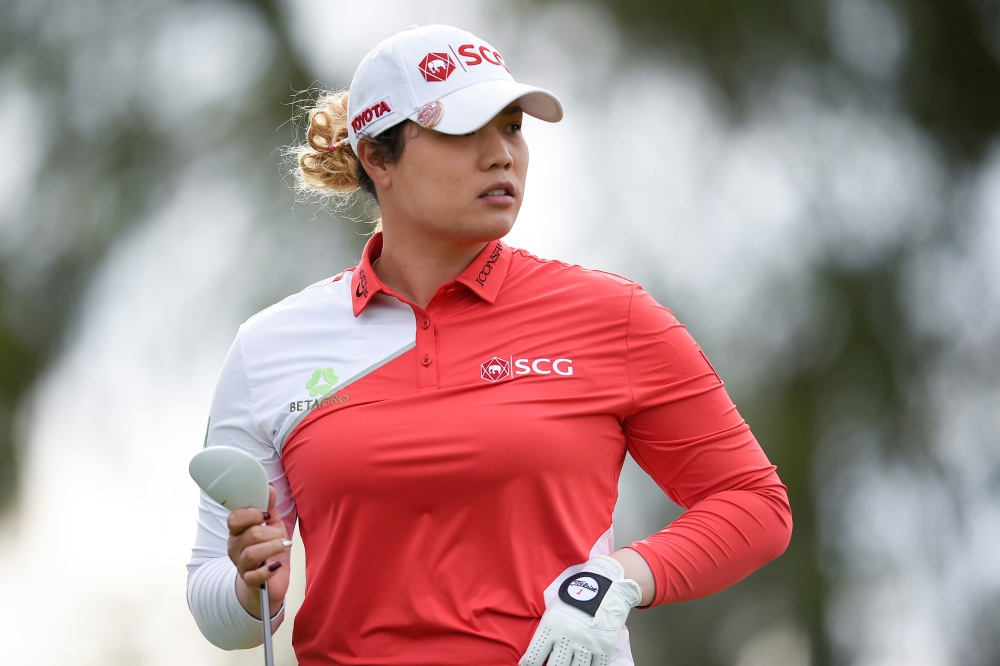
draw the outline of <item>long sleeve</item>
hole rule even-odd
[[[628,546],[643,555],[655,575],[656,593],[652,605],[689,600],[710,595],[737,582],[782,553],[787,546],[792,530],[791,512],[784,486],[727,394],[720,379],[697,344],[670,311],[657,304],[646,292],[635,286],[629,316],[627,363],[633,406],[624,423],[629,453],[675,503],[688,510],[663,530]]]
[[[262,643],[262,621],[256,619],[243,608],[236,595],[237,570],[227,554],[228,529],[227,518],[229,511],[202,492],[199,504],[198,525],[191,559],[188,564],[187,597],[189,608],[202,634],[215,645],[226,650],[252,648]],[[278,509],[291,535],[297,514],[280,457],[253,417],[253,399],[246,375],[241,343],[238,336],[224,362],[211,407],[206,446],[224,445],[238,447],[251,453],[263,464],[269,481],[278,493]],[[272,619],[272,630],[276,630],[284,618],[284,603]]]

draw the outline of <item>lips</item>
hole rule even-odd
[[[500,182],[492,184],[479,195],[480,198],[487,198],[491,199],[495,197],[514,197],[515,189],[512,183],[508,182]]]

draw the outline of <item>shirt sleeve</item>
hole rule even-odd
[[[229,650],[255,647],[263,642],[262,623],[247,612],[240,603],[236,594],[237,569],[227,553],[228,530],[227,519],[229,511],[201,492],[196,536],[191,559],[188,564],[187,597],[189,608],[202,634],[216,646]],[[269,483],[275,487],[277,494],[277,508],[291,535],[297,515],[281,460],[273,444],[261,430],[254,419],[252,406],[253,402],[240,340],[238,335],[225,360],[213,399],[205,446],[225,445],[240,448],[250,453],[263,464]],[[284,618],[284,603],[272,619],[272,631],[276,631]]]
[[[681,323],[639,286],[634,286],[630,308],[627,338],[627,370],[633,405],[624,422],[628,451],[675,503],[688,510],[660,532],[627,546],[642,555],[653,571],[656,587],[653,605],[697,599],[714,593],[734,584],[782,553],[789,542],[792,527],[791,512],[785,488],[744,420],[740,416],[707,358]]]

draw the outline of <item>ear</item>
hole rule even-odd
[[[391,184],[391,166],[388,164],[383,156],[379,154],[369,142],[363,140],[358,143],[359,160],[363,168],[374,183],[377,188],[384,189],[388,188]]]

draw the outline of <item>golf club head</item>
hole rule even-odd
[[[266,512],[269,496],[269,488],[265,471],[260,462],[251,455],[243,450],[227,446],[214,446],[201,451],[193,457],[189,465],[190,475],[207,495],[230,511],[245,508],[256,508]]]

